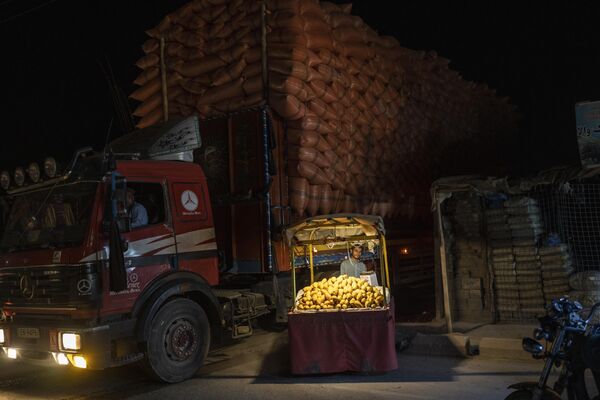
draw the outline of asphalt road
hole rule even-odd
[[[291,376],[287,371],[288,360],[285,340],[286,334],[260,332],[255,336],[230,347],[212,353],[208,363],[194,379],[175,385],[158,384],[148,379],[139,367],[134,365],[103,371],[88,371],[71,368],[45,367],[26,365],[3,358],[0,362],[0,399],[125,399],[148,400],[183,399],[289,399],[344,399],[502,399],[510,392],[505,388],[511,383],[535,379],[541,367],[540,363],[522,363],[506,361],[417,356],[399,354],[399,370],[390,373],[377,375],[347,374],[306,377]]]

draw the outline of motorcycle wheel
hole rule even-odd
[[[508,395],[505,399],[506,400],[528,400],[532,399],[533,395],[532,391],[526,390],[517,390]]]

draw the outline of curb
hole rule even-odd
[[[470,356],[470,340],[468,336],[461,334],[422,334],[418,333],[413,338],[408,348],[402,354],[417,355],[428,355],[454,357],[466,357]]]

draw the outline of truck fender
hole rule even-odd
[[[536,382],[521,382],[508,386],[509,389],[522,390],[533,391],[537,387],[538,383]],[[561,400],[561,396],[556,392],[547,385],[544,389],[544,399],[555,400]]]
[[[182,297],[186,296],[197,302],[202,306],[208,317],[212,327],[222,327],[223,323],[222,309],[218,300],[208,283],[200,276],[190,272],[182,271],[169,274],[157,279],[146,288],[135,303],[131,316],[137,320],[136,329],[137,341],[146,341],[152,320],[160,308],[170,299],[174,297]]]

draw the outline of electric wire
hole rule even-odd
[[[3,24],[11,21],[25,15],[40,9],[58,1],[59,0],[50,0],[46,2],[34,7],[28,9],[22,12],[9,17],[2,20],[0,20],[0,24]],[[8,0],[3,3],[0,3],[0,7],[1,6],[13,0]]]

